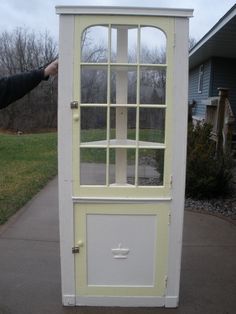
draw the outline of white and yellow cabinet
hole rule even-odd
[[[59,197],[62,285],[63,305],[152,306],[176,307],[178,303],[184,200],[187,117],[188,30],[188,20],[193,10],[107,7],[73,7],[58,6],[56,10],[60,17],[59,114],[58,118],[59,148]]]

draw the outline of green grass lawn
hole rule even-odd
[[[57,133],[28,134],[19,136],[18,135],[0,134],[0,224],[2,224],[29,200],[52,178],[57,174]],[[106,158],[106,149],[83,148],[81,152],[81,162],[103,162]],[[82,141],[88,141],[101,140],[106,138],[106,130],[91,130],[83,130],[81,136]],[[164,138],[163,132],[156,130],[142,130],[140,133],[140,140],[158,141],[163,142]],[[135,149],[128,149],[128,162],[132,163],[135,157]],[[135,129],[128,130],[128,139],[135,139]],[[111,148],[110,163],[115,163],[115,150]],[[111,138],[115,138],[115,131],[111,129]]]
[[[57,133],[32,134],[18,136],[18,135],[1,134],[0,132],[0,225],[7,221],[9,217],[13,214],[29,200],[52,178],[57,174]]]

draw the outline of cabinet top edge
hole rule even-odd
[[[131,7],[127,6],[123,7],[119,6],[69,6],[59,5],[55,7],[56,9],[56,14],[79,15],[123,15],[146,16],[158,16],[175,17],[179,17],[188,18],[193,16],[193,9],[181,8],[165,8],[143,7]]]

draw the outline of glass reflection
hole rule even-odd
[[[111,70],[111,103],[114,104],[136,104],[136,94],[137,74],[137,70],[136,68],[124,67],[112,67]]]
[[[159,143],[164,143],[165,139],[165,109],[163,108],[140,108],[139,123],[139,140],[141,141],[145,141]]]
[[[82,62],[103,63],[108,61],[108,26],[93,26],[84,30],[84,31],[81,38],[81,60]]]
[[[166,37],[164,32],[158,28],[146,26],[142,26],[140,32],[141,41],[140,46],[140,61],[141,63],[152,64],[165,64],[166,62]]]
[[[82,66],[81,69],[81,102],[84,103],[107,103],[107,70],[108,69],[97,66],[94,68],[89,67],[91,66]]]
[[[138,185],[143,186],[159,186],[163,185],[164,160],[164,150],[146,149],[140,149],[139,152],[138,176]]]
[[[96,148],[81,148],[80,151],[80,184],[83,185],[105,185],[106,183],[106,149]]]
[[[164,69],[159,70],[155,69],[151,70],[147,68],[143,67],[141,67],[140,89],[140,103],[143,104],[165,104],[166,92],[166,70]]]
[[[81,124],[81,142],[88,142],[95,141],[106,140],[106,135],[107,113],[107,109],[103,107],[82,107],[81,110],[80,122]]]

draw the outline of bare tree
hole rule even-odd
[[[57,44],[47,31],[43,34],[38,34],[25,28],[18,28],[11,32],[4,31],[0,35],[0,75],[11,75],[24,72],[41,67],[50,62],[57,57]],[[51,79],[42,83],[34,90],[13,105],[9,106],[0,112],[0,127],[11,129],[30,130],[40,128],[56,127],[57,106],[56,103],[57,87],[56,80],[51,80]]]
[[[195,38],[191,37],[189,37],[189,50],[190,50],[194,47],[197,42],[197,40]]]

